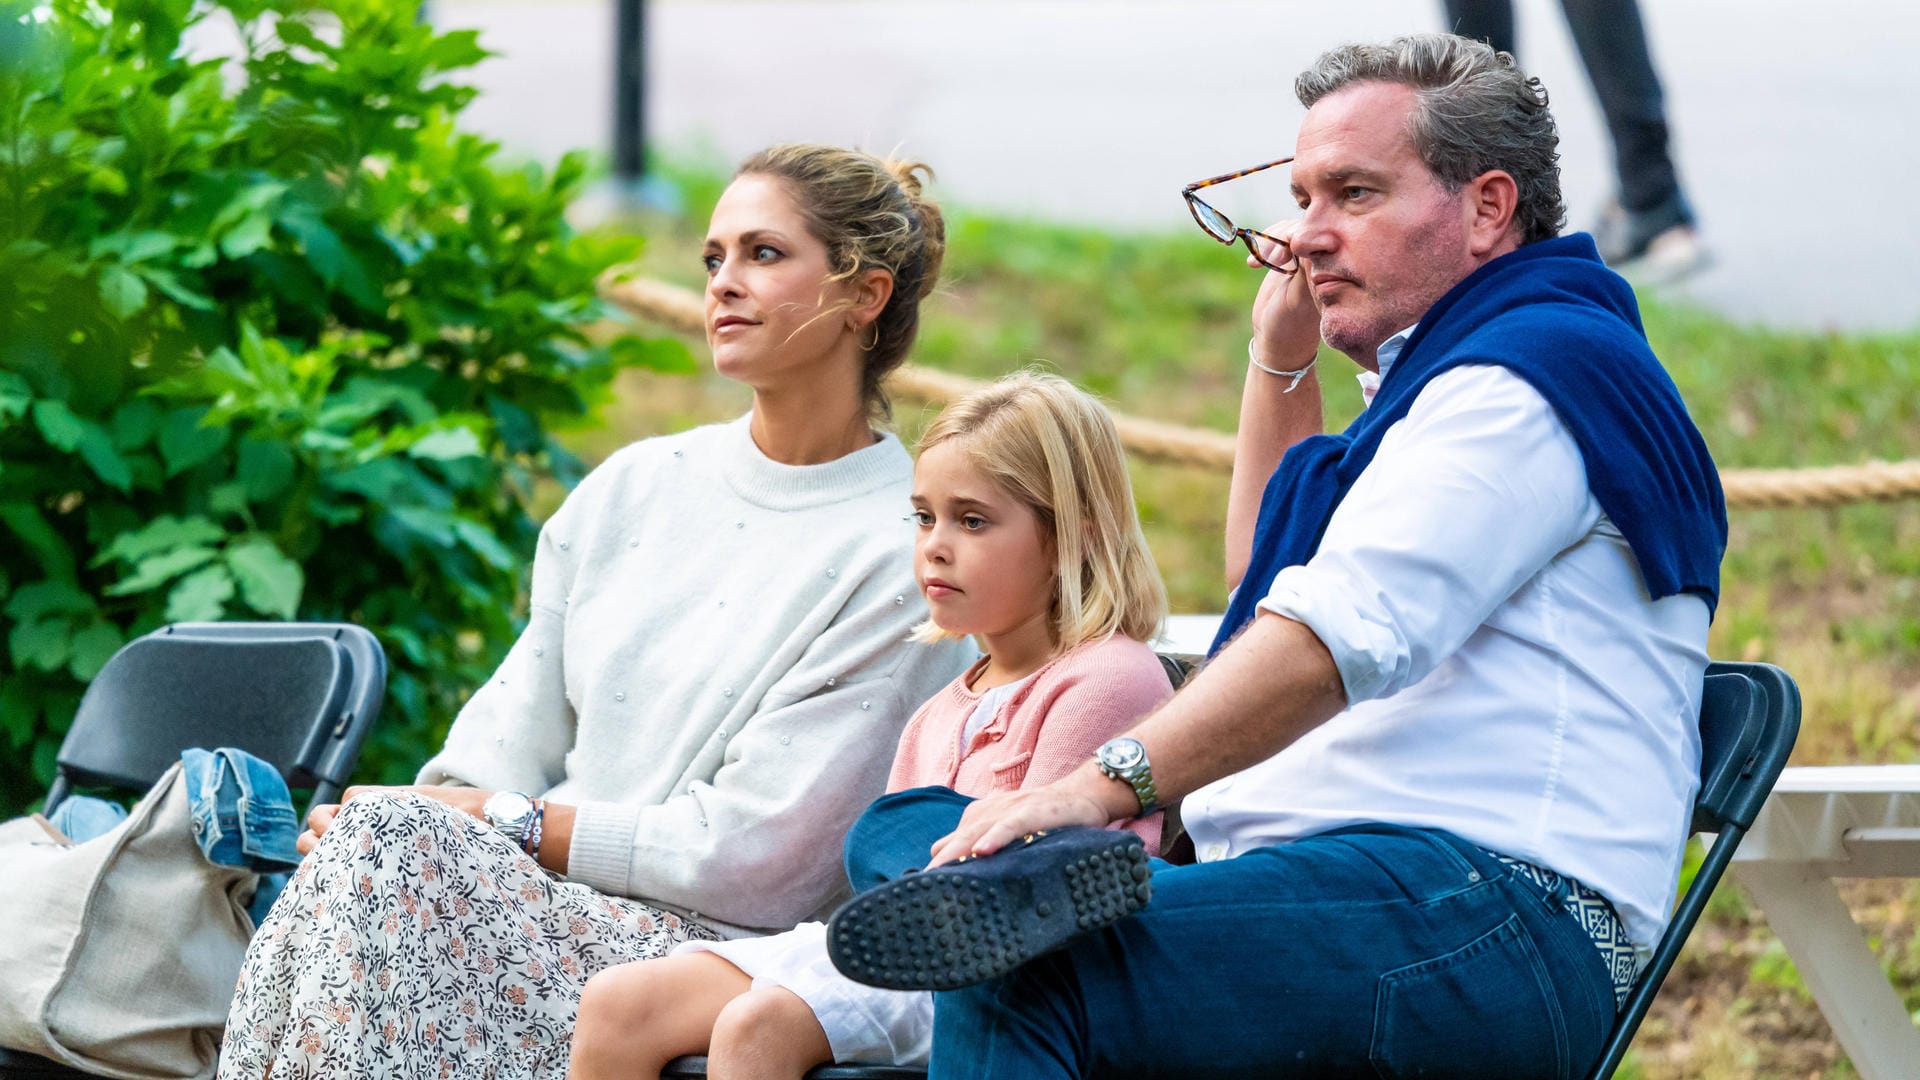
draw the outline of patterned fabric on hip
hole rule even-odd
[[[606,896],[575,882],[555,880],[493,827],[442,803],[410,793],[357,798],[343,807],[320,843],[300,866],[254,937],[241,972],[220,1055],[220,1080],[256,1080],[271,1066],[274,1080],[302,1080],[354,1076],[458,1080],[563,1080],[581,990],[589,977],[610,965],[661,956],[683,941],[715,937],[708,928],[635,900]]]
[[[1575,880],[1548,869],[1494,852],[1488,852],[1525,879],[1552,893],[1562,881],[1569,887],[1563,903],[1565,911],[1576,918],[1597,948],[1611,976],[1614,989],[1616,1013],[1623,1009],[1638,972],[1637,950],[1612,906],[1603,896]]]

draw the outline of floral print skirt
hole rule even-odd
[[[633,900],[605,896],[581,884],[555,880],[496,830],[468,815],[416,794],[363,797],[345,805],[313,853],[304,860],[252,940],[240,975],[220,1057],[220,1080],[258,1080],[271,1066],[273,1080],[343,1077],[561,1079],[566,1073],[570,1037],[584,983],[606,966],[664,955],[680,942],[717,937],[701,925]]]

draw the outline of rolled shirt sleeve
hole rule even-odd
[[[1601,513],[1588,488],[1583,456],[1549,404],[1524,380],[1501,367],[1476,365],[1454,368],[1428,382],[1405,417],[1387,432],[1375,456],[1337,508],[1312,559],[1278,573],[1259,607],[1306,624],[1328,649],[1340,674],[1350,704],[1390,696],[1419,681],[1462,645],[1504,600],[1596,525]]]

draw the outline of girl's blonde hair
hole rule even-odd
[[[882,387],[884,377],[903,362],[918,332],[920,302],[936,287],[947,243],[944,219],[939,207],[924,194],[925,181],[932,179],[932,170],[923,163],[819,144],[781,144],[759,152],[742,164],[735,176],[762,175],[783,181],[813,236],[827,248],[831,281],[849,280],[869,269],[883,269],[893,277],[893,292],[863,343],[862,392],[870,413],[881,420],[890,418],[891,407]]]
[[[1059,376],[1025,371],[1006,377],[949,405],[923,434],[919,450],[954,441],[976,469],[1034,512],[1052,541],[1057,557],[1051,624],[1055,646],[1062,651],[1116,632],[1143,643],[1156,635],[1168,608],[1164,588],[1140,526],[1120,438],[1111,416],[1100,403]],[[916,630],[916,640],[935,641],[950,636],[929,621]]]

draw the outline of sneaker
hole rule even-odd
[[[1615,270],[1636,283],[1647,284],[1672,283],[1706,268],[1711,262],[1711,256],[1692,221],[1686,219],[1684,207],[1649,216],[1630,214],[1616,202],[1605,207],[1593,231],[1597,246],[1604,261]]]
[[[1655,235],[1639,253],[1616,267],[1621,274],[1636,282],[1651,284],[1671,284],[1703,270],[1712,262],[1711,255],[1692,225],[1683,224],[1673,226]]]
[[[1006,975],[1031,960],[1140,910],[1151,897],[1150,868],[1142,840],[1131,832],[1071,827],[1037,832],[993,855],[967,859],[892,881],[861,894],[837,911],[828,924],[828,952],[839,971],[856,982],[883,988],[906,990],[950,990]]]

